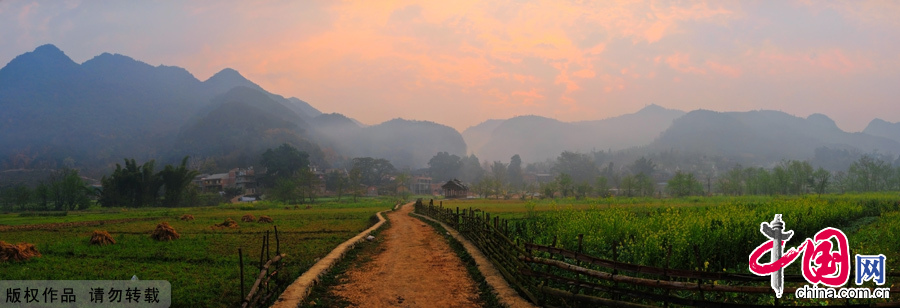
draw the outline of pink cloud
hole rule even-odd
[[[724,76],[733,78],[737,78],[741,76],[742,72],[740,68],[719,63],[709,60],[704,64],[713,72]]]

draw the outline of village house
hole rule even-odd
[[[446,198],[468,198],[468,192],[469,188],[464,184],[460,180],[454,179],[449,181],[442,186],[443,191]]]
[[[432,184],[432,178],[425,176],[414,176],[409,183],[409,190],[412,194],[417,195],[433,195]]]
[[[202,174],[197,176],[193,182],[199,187],[202,192],[220,192],[227,188],[239,188],[243,194],[254,194],[258,193],[258,185],[253,168],[252,167],[245,169],[237,168],[230,170],[226,173],[210,174]]]

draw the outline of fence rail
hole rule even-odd
[[[631,307],[645,307],[671,304],[698,307],[760,307],[785,306],[777,299],[770,305],[758,304],[763,299],[760,294],[772,293],[767,276],[672,269],[631,264],[596,257],[581,253],[581,235],[578,242],[579,250],[573,251],[560,248],[549,246],[510,240],[509,222],[476,209],[445,208],[441,205],[425,205],[420,198],[415,205],[416,212],[443,222],[454,228],[475,245],[494,265],[505,279],[525,298],[538,305],[563,305],[568,306],[574,304]],[[851,304],[847,301],[832,301],[831,306],[858,307],[900,307],[900,301],[886,302],[882,300]],[[804,283],[805,279],[799,275],[785,275],[785,282]],[[784,293],[793,293],[798,288],[785,286]],[[891,293],[900,293],[900,286],[891,287]]]

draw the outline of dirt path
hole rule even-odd
[[[475,282],[469,277],[465,267],[443,237],[437,234],[432,227],[409,215],[413,208],[412,204],[408,204],[387,215],[390,221],[390,227],[382,232],[379,237],[384,241],[372,261],[362,267],[348,271],[344,276],[345,283],[332,289],[333,293],[344,298],[360,307],[479,307],[478,291]]]

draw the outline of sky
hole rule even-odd
[[[634,112],[650,104],[688,111],[698,109],[721,111],[778,110],[802,117],[818,112],[833,118],[842,130],[861,131],[874,117],[898,123],[900,115],[900,1],[467,1],[71,1],[34,1],[0,0],[0,65],[43,44],[54,44],[79,64],[105,52],[123,54],[152,65],[181,66],[203,81],[224,68],[233,68],[272,93],[302,99],[323,112],[339,112],[370,125],[397,118],[433,121],[461,130],[489,119],[501,119],[521,115],[538,115],[566,121],[596,120]]]

